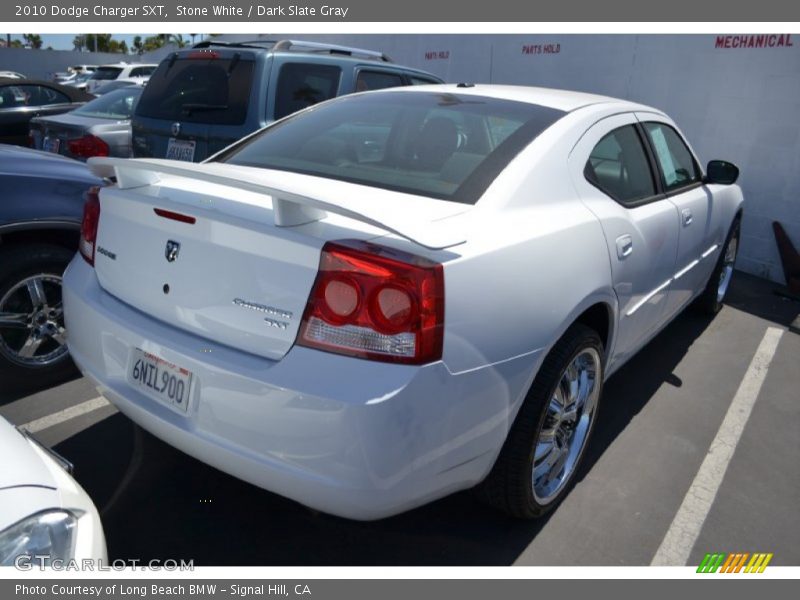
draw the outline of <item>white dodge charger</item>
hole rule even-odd
[[[321,511],[357,519],[383,518],[477,484],[484,499],[515,516],[539,516],[555,506],[570,486],[596,420],[603,382],[692,301],[711,313],[718,311],[730,281],[737,248],[742,200],[734,164],[712,160],[705,170],[673,121],[657,109],[611,98],[549,89],[463,84],[377,91],[330,100],[282,120],[246,138],[200,165],[161,160],[92,159],[91,168],[114,183],[88,195],[79,252],[64,276],[64,305],[71,353],[82,370],[123,413],[155,435],[212,466]]]

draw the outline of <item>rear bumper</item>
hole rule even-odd
[[[355,519],[375,519],[396,514],[479,482],[488,473],[506,436],[511,418],[540,358],[535,354],[455,375],[441,362],[421,367],[380,363],[346,357],[295,346],[279,361],[272,361],[216,344],[153,319],[110,296],[99,287],[94,271],[78,255],[64,275],[64,304],[72,356],[85,375],[93,379],[99,391],[136,423],[187,454],[244,480],[324,512]],[[186,415],[135,388],[128,380],[131,352],[137,347],[191,371],[195,377]]]

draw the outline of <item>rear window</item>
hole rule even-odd
[[[144,67],[139,67],[132,69],[130,73],[130,77],[143,77],[150,76],[154,72],[156,67],[152,66],[148,66]]]
[[[531,104],[476,96],[426,92],[414,93],[386,92],[344,97],[280,122],[233,146],[218,157],[218,161],[232,164],[281,170],[313,175],[470,204],[475,203],[495,178],[516,155],[545,129],[563,115],[562,111]]]
[[[141,92],[141,88],[129,87],[110,92],[96,99],[91,101],[71,113],[74,114],[89,117],[122,120],[130,119]]]
[[[165,60],[151,77],[140,100],[136,113],[139,116],[158,119],[219,125],[240,125],[245,123],[253,75],[253,62],[234,59],[199,59]]]
[[[127,87],[132,87],[137,85],[136,83],[128,81],[113,81],[100,85],[93,93],[97,96],[106,94],[112,91]]]
[[[92,79],[97,80],[113,80],[117,78],[122,71],[122,69],[117,67],[100,67],[92,74]]]

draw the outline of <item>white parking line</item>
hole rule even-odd
[[[31,433],[35,433],[61,423],[109,405],[109,403],[104,397],[98,397],[35,420],[22,425],[21,427]]]
[[[651,563],[654,566],[682,566],[686,564],[705,520],[709,512],[733,454],[756,401],[782,334],[782,329],[769,327],[765,333],[701,466]]]

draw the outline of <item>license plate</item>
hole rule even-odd
[[[179,140],[175,138],[169,138],[166,157],[168,159],[178,160],[192,162],[195,150],[196,142],[192,140]]]
[[[152,354],[137,348],[134,351],[129,370],[129,379],[132,384],[165,403],[176,408],[184,413],[188,411],[189,396],[192,379],[192,373],[186,369],[178,366]]]
[[[56,137],[50,137],[48,136],[43,139],[42,149],[47,152],[55,153],[59,152],[60,143],[60,139]]]

